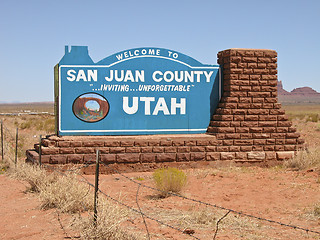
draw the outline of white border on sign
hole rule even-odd
[[[179,131],[190,132],[205,131],[208,129],[206,128],[204,129],[157,129],[151,130],[153,129],[149,129],[129,130],[77,130],[76,132],[112,132],[148,132],[170,132],[168,131],[175,132],[181,132]],[[75,130],[63,130],[59,132],[64,132],[66,133],[71,132],[75,132]]]
[[[169,60],[174,61],[187,66],[193,69],[218,69],[219,79],[219,89],[221,86],[221,80],[220,67],[218,66],[207,66],[195,67],[191,66],[188,64],[175,59],[170,58],[161,56],[146,55],[148,56],[137,56],[124,59],[116,62],[109,65],[59,65],[59,132],[64,133],[72,133],[76,132],[83,133],[94,133],[99,132],[104,133],[102,132],[108,133],[129,132],[170,132],[168,131],[174,132],[178,132],[182,131],[187,132],[192,132],[205,131],[208,129],[156,129],[150,130],[152,129],[148,129],[140,130],[142,129],[134,130],[133,129],[127,130],[62,130],[61,127],[61,67],[65,67],[84,68],[82,67],[101,68],[106,67],[108,68],[119,63],[136,58],[148,57],[152,57],[161,58]],[[220,93],[220,88],[219,90],[219,95]],[[221,97],[220,95],[219,98]]]

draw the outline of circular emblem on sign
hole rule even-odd
[[[109,111],[109,104],[107,100],[101,95],[94,93],[86,93],[79,96],[74,100],[73,105],[73,113],[74,113],[76,117],[85,122],[94,123],[92,122],[97,122],[101,120],[106,117]]]

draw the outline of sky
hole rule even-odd
[[[298,87],[308,86],[320,92],[320,0],[314,0],[204,0],[116,0],[90,0],[57,0],[53,1],[37,0],[0,0],[0,102],[30,102],[53,101],[53,84],[54,74],[53,69],[63,56],[65,45],[88,46],[90,55],[95,63],[108,56],[123,50],[139,47],[156,47],[170,49],[183,53],[194,58],[204,64],[217,64],[217,52],[231,48],[245,48],[270,49],[278,51],[278,79],[282,81],[285,89],[290,91]]]

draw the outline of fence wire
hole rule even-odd
[[[150,239],[150,235],[145,218],[156,222],[162,225],[172,229],[196,239],[201,239],[191,233],[186,232],[186,231],[174,226],[172,226],[162,221],[148,215],[141,210],[138,199],[140,187],[144,187],[149,189],[163,193],[167,193],[161,190],[144,184],[128,177],[109,165],[103,162],[99,163],[103,165],[128,180],[136,184],[137,184],[136,202],[138,209],[136,209],[116,199],[102,191],[98,188],[99,193],[100,193],[109,199],[123,206],[136,213],[141,215],[147,232],[148,239]],[[169,192],[168,194],[203,205],[227,211],[227,213],[217,221],[213,239],[215,239],[217,235],[219,228],[219,223],[226,217],[231,213],[237,214],[243,216],[250,218],[275,224],[293,229],[304,231],[307,233],[312,233],[320,235],[319,231],[314,230],[298,226],[292,225],[269,219],[262,217],[255,216],[251,214],[217,205],[181,195],[173,192]],[[73,169],[59,169],[54,167],[47,164],[42,164],[42,166],[53,171],[57,172],[61,175],[66,176],[65,172],[73,172],[82,177],[83,180],[78,180],[85,183],[89,186],[94,188],[94,185],[87,180],[83,175],[79,173],[80,170],[88,167],[96,163],[93,162],[89,162],[81,166]],[[3,134],[4,142],[5,158],[7,158],[14,163],[14,160],[9,153],[13,151],[14,152],[16,138],[10,132],[4,125],[3,128]]]
[[[195,239],[201,239],[197,237],[187,233],[183,230],[177,227],[172,226],[162,221],[152,217],[148,215],[141,211],[140,206],[138,210],[114,198],[108,194],[104,192],[99,188],[98,189],[99,193],[100,193],[109,199],[130,210],[134,212],[143,216],[143,219],[146,218],[177,231],[178,231],[183,234],[189,235],[191,237]],[[57,172],[61,175],[66,176],[65,171],[70,171],[72,172],[74,170],[63,170],[53,167],[49,165],[41,165],[44,167]],[[94,188],[95,186],[91,183],[81,174],[79,174],[76,170],[75,173],[80,176],[83,180],[78,180],[87,184],[91,187]],[[94,163],[90,163],[77,168],[80,169],[85,168],[91,165],[96,164]],[[147,234],[149,239],[150,239],[150,235],[148,230],[147,230]],[[144,223],[147,229],[148,229],[145,221],[144,219]]]
[[[262,221],[265,221],[271,223],[276,224],[290,228],[301,230],[307,232],[318,234],[320,235],[320,232],[318,231],[313,230],[293,225],[282,223],[283,222],[267,219],[268,218],[259,217],[236,210],[224,207],[218,205],[205,202],[195,199],[184,196],[181,195],[173,192],[169,192],[168,194],[184,199],[201,204],[223,210],[247,217],[255,219]],[[134,180],[126,176],[120,172],[116,169],[107,164],[102,162],[103,165],[116,172],[123,177],[134,183],[153,190],[156,191],[163,193],[168,193],[166,192],[161,190],[141,183]]]
[[[277,221],[261,217],[256,216],[232,209],[223,207],[218,205],[209,203],[199,200],[183,196],[177,193],[169,192],[169,194],[177,197],[204,205],[227,211],[227,212],[223,217],[219,219],[216,224],[216,228],[214,237],[215,238],[219,229],[218,226],[222,220],[226,217],[231,213],[237,214],[245,217],[252,218],[257,220],[264,221],[293,229],[305,231],[307,233],[312,233],[320,235],[320,232],[314,230],[301,227],[284,223]],[[142,212],[137,199],[138,193],[141,186],[158,192],[167,193],[163,191],[158,189],[144,184],[136,181],[128,177],[106,163],[101,162],[99,163],[103,165],[114,171],[121,176],[134,183],[138,185],[138,189],[136,195],[136,202],[139,210],[125,204],[105,193],[99,189],[99,192],[108,198],[133,211],[149,219],[157,222],[160,224],[168,227],[178,231],[184,234],[186,234],[197,239],[200,239],[190,234],[186,233],[186,231],[176,227],[170,225],[159,220],[149,216]],[[95,186],[89,182],[83,175],[79,174],[85,181],[88,184],[92,187]],[[83,168],[91,165],[95,163],[90,163],[79,168]],[[144,219],[146,227],[147,234],[149,234],[147,226]]]

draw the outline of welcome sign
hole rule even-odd
[[[70,52],[67,46],[65,54],[59,63],[58,72],[58,135],[126,135],[188,133],[202,133],[206,132],[210,119],[221,96],[221,79],[218,65],[204,65],[194,59],[176,51],[160,48],[136,48],[120,52],[110,56],[96,63],[93,62],[88,53],[88,47],[72,46]]]

